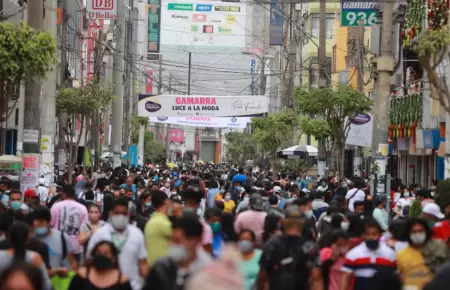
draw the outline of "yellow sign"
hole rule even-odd
[[[226,20],[227,24],[235,24],[235,22],[236,20],[234,15],[230,14],[226,16]]]
[[[215,6],[215,11],[230,12],[240,12],[240,6]]]

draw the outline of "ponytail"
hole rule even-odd
[[[26,258],[26,245],[29,237],[30,231],[29,227],[26,223],[20,222],[15,222],[11,227],[8,234],[9,241],[10,241],[14,249],[13,262],[16,263],[24,262]]]

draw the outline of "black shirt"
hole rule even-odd
[[[28,243],[26,249],[32,251],[37,252],[42,258],[47,268],[47,269],[51,269],[50,265],[49,256],[49,251],[48,246],[44,243],[32,237]],[[13,248],[9,241],[5,240],[0,242],[0,250],[5,250]]]
[[[300,237],[284,235],[282,236],[276,236],[269,240],[264,247],[262,256],[260,262],[261,269],[265,271],[267,275],[269,284],[269,290],[275,290],[279,289],[288,290],[308,290],[310,273],[312,269],[320,267],[319,250],[315,241],[304,237]]]

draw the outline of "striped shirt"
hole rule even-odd
[[[354,290],[363,290],[368,288],[371,279],[378,270],[391,271],[396,271],[396,255],[394,251],[384,243],[380,241],[379,248],[373,251],[367,248],[365,242],[363,242],[349,251],[346,256],[342,271],[354,274],[355,278]]]

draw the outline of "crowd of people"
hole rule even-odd
[[[450,282],[449,270],[450,204],[440,204],[438,196],[419,185],[405,187],[399,179],[392,182],[392,192],[385,196],[372,196],[366,181],[359,178],[338,180],[334,178],[322,179],[313,184],[307,176],[300,174],[274,174],[270,171],[219,165],[182,169],[176,167],[117,169],[105,172],[100,169],[91,174],[76,172],[73,183],[69,183],[66,175],[59,180],[55,190],[49,189],[42,183],[37,189],[17,190],[13,181],[2,178],[0,184],[0,290],[74,290],[78,289],[139,290],[225,289],[234,290],[323,290],[365,290],[369,289],[398,290],[443,290]]]

